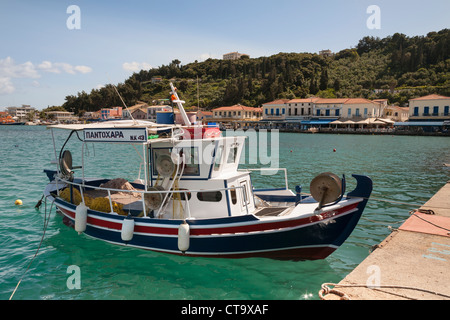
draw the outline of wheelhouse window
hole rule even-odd
[[[200,175],[199,158],[199,153],[197,147],[186,147],[182,148],[176,148],[173,152],[177,153],[181,158],[184,154],[185,161],[184,163],[183,176],[196,176]],[[157,167],[158,159],[163,157],[172,156],[172,148],[158,148],[156,149],[152,149],[153,155],[152,153],[153,165],[153,175],[158,175]]]
[[[236,190],[234,186],[235,185],[232,185],[230,191],[230,199],[231,197],[232,204],[236,204],[237,203],[237,199]]]
[[[197,198],[199,201],[210,202],[220,202],[222,199],[222,193],[219,191],[206,191],[204,192],[197,192]]]
[[[216,171],[218,171],[220,168],[222,161],[223,147],[224,149],[223,145],[219,145],[216,150],[215,158],[214,169]]]
[[[227,163],[235,163],[236,161],[238,150],[238,145],[235,145],[230,148],[230,151],[228,155]]]

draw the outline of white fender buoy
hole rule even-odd
[[[178,246],[179,250],[183,252],[183,253],[189,249],[190,239],[189,241],[190,235],[190,229],[189,224],[187,224],[185,220],[179,227],[178,232]]]
[[[87,220],[87,211],[88,209],[86,205],[82,202],[76,207],[75,216],[75,230],[80,234],[86,230]]]
[[[127,216],[123,221],[122,224],[121,235],[121,239],[126,242],[131,241],[133,237],[134,229],[134,220],[131,216]]]

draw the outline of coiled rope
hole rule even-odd
[[[401,289],[419,291],[431,294],[450,299],[450,296],[448,295],[432,291],[425,289],[409,286],[391,285],[378,285],[373,287],[363,284],[341,284],[329,283],[325,283],[320,287],[322,288],[318,293],[321,300],[325,300],[325,296],[329,294],[334,294],[340,297],[340,300],[350,300],[350,297],[345,293],[341,291],[334,288],[332,290],[329,286],[344,288],[360,287],[383,292],[389,294],[400,296],[407,299],[416,300],[416,299],[400,294],[386,291],[380,289]]]
[[[9,299],[11,301],[15,293],[23,279],[33,262],[36,257],[37,256],[43,242],[45,235],[50,219],[52,208],[54,203],[54,199],[52,202],[47,217],[47,198],[45,198],[45,207],[44,220],[44,224],[43,233],[38,247],[35,253],[31,259],[25,271],[22,275],[16,286]],[[40,202],[43,199],[41,198]]]

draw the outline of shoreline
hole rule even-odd
[[[389,135],[412,136],[431,136],[450,137],[450,131],[444,132],[426,132],[422,131],[400,130],[390,129],[381,131],[368,129],[368,130],[361,129],[347,130],[327,128],[323,129],[317,129],[317,131],[306,130],[296,129],[274,128],[243,127],[245,128],[219,128],[223,131],[230,130],[244,130],[253,129],[258,132],[260,130],[265,130],[269,131],[274,130],[278,130],[279,132],[292,133],[320,134],[342,134],[377,135]],[[25,124],[19,127],[32,126],[46,126],[50,124],[37,124],[31,125]],[[8,125],[9,128],[12,125]],[[13,127],[18,127],[17,125]]]

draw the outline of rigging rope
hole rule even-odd
[[[47,198],[46,197],[44,203],[45,203],[44,224],[43,233],[38,247],[36,251],[28,265],[25,271],[22,275],[16,286],[9,299],[11,301],[13,297],[20,284],[31,265],[38,254],[39,251],[43,242],[44,238],[50,219],[52,208],[54,203],[54,199],[52,202],[47,217]]]

